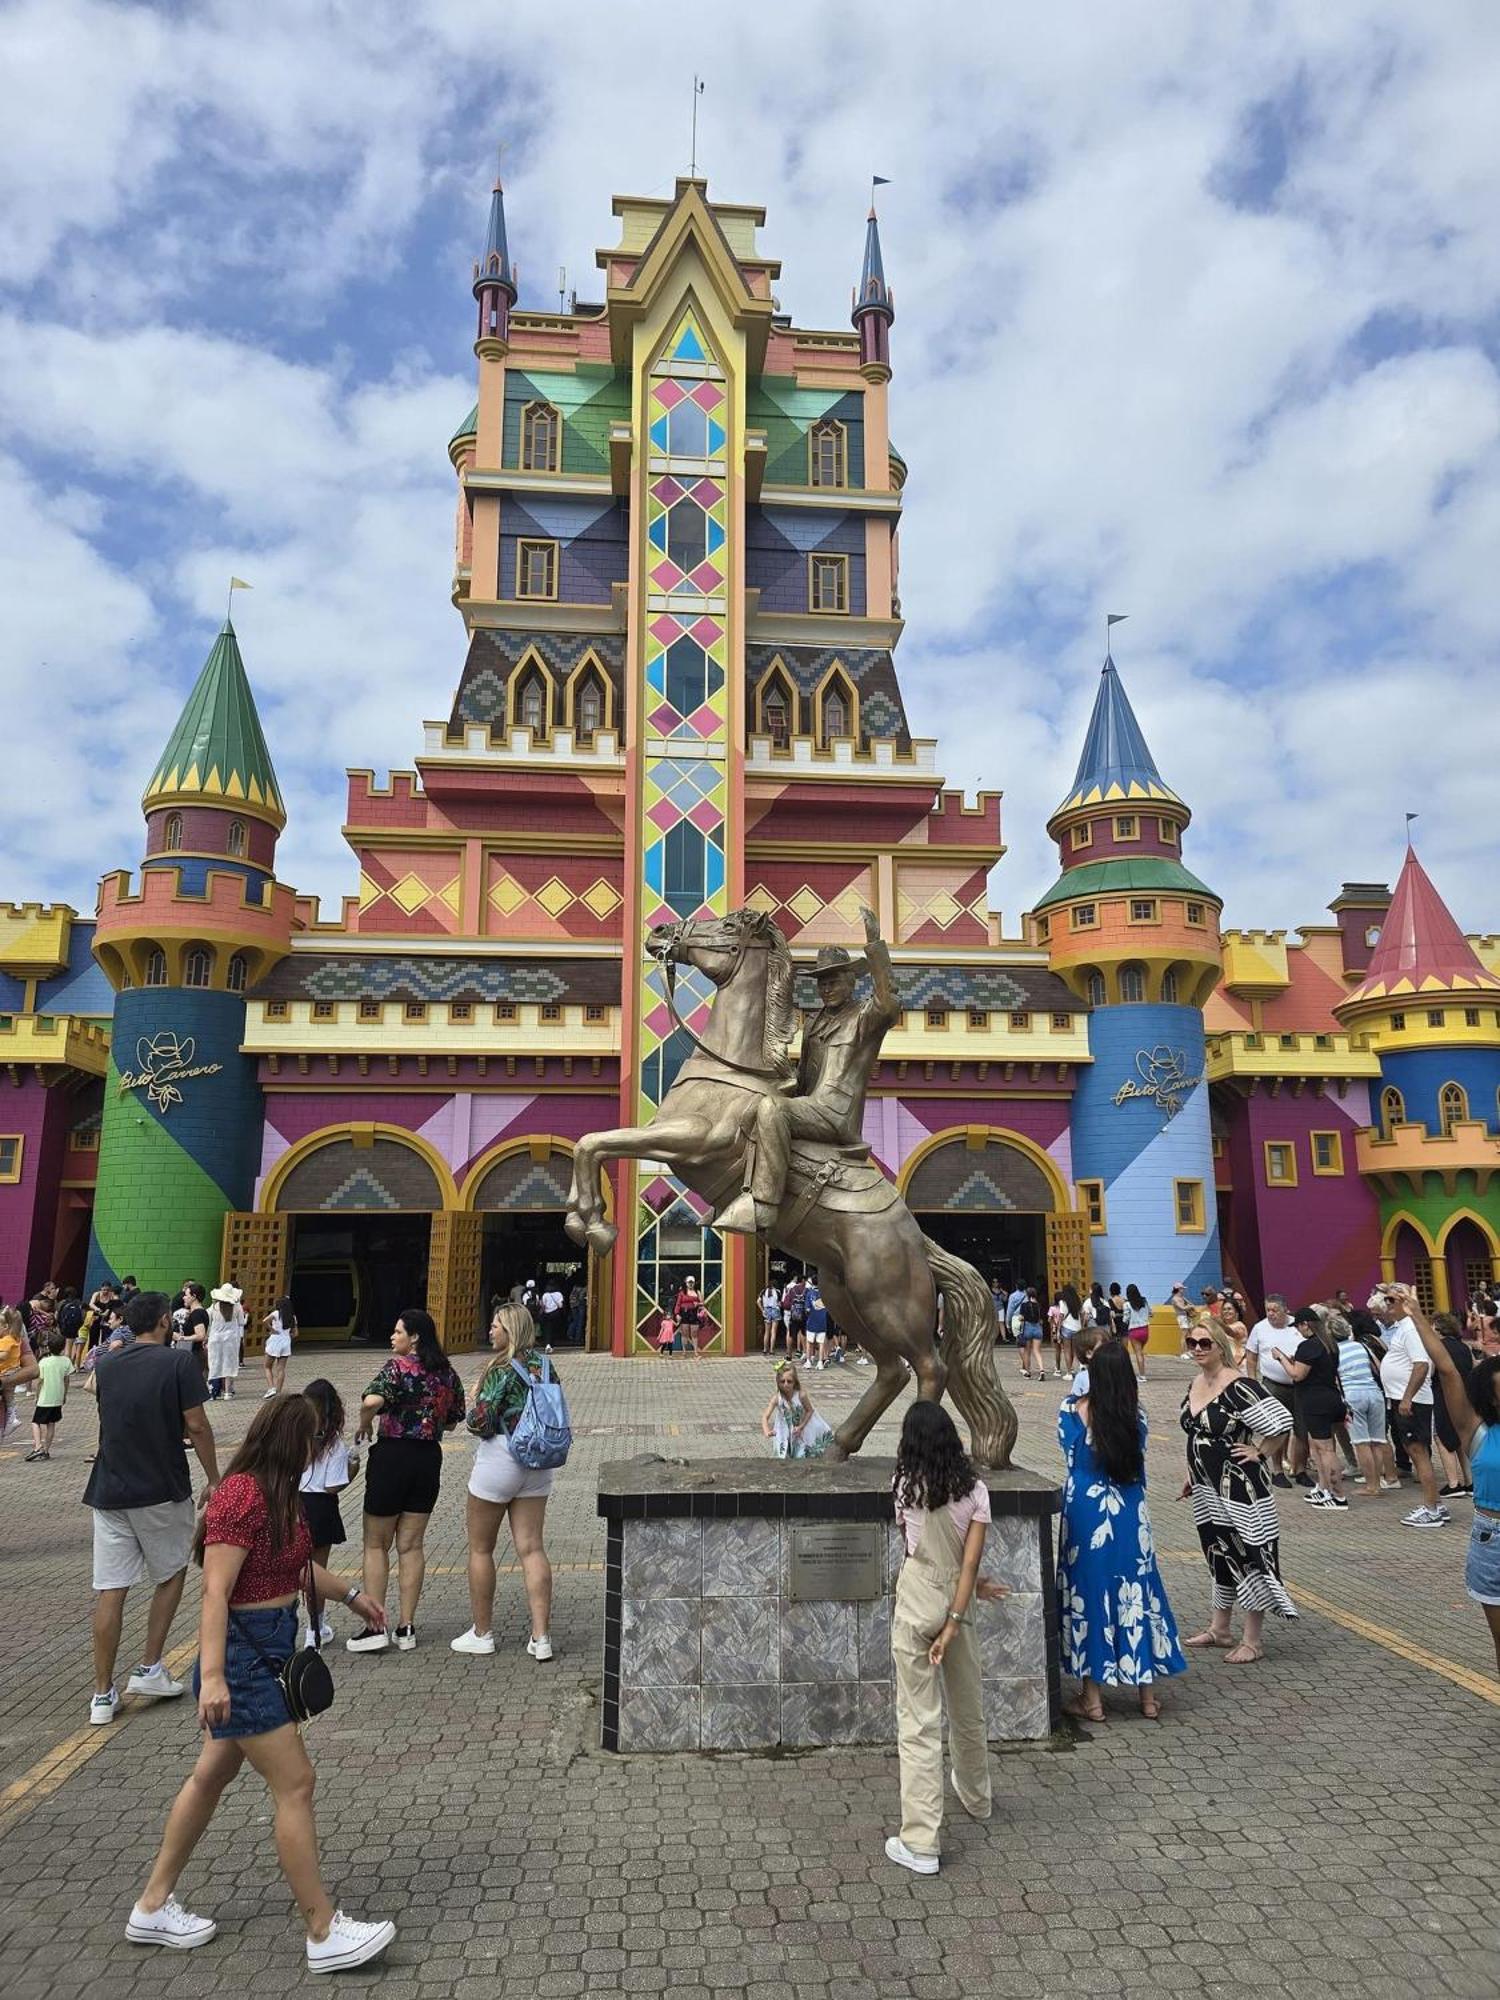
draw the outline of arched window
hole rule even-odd
[[[1380,1118],[1382,1134],[1386,1137],[1392,1136],[1395,1126],[1405,1120],[1404,1098],[1401,1092],[1393,1086],[1382,1091],[1380,1102]]]
[[[831,739],[846,736],[848,732],[848,719],[847,704],[842,694],[836,690],[831,690],[825,698],[823,712],[825,738]]]
[[[788,748],[795,730],[796,716],[796,698],[795,693],[778,661],[761,681],[757,691],[757,709],[756,726],[760,732],[770,737],[775,748]]]
[[[232,857],[244,856],[246,845],[246,830],[245,823],[239,819],[229,821],[226,838],[226,853]]]
[[[236,953],[230,958],[226,972],[226,986],[231,993],[244,993],[247,983],[247,961],[244,953]]]
[[[604,723],[606,711],[606,692],[602,681],[596,671],[590,667],[576,684],[573,705],[573,721],[575,740],[581,744],[591,744]]]
[[[164,848],[169,851],[181,850],[183,835],[183,822],[180,814],[175,812],[168,815],[165,824],[163,840]]]
[[[1106,992],[1105,981],[1101,971],[1094,969],[1088,973],[1086,983],[1087,997],[1090,1007],[1101,1008],[1106,1004]]]
[[[809,483],[815,487],[844,487],[847,483],[846,433],[843,424],[833,420],[825,420],[814,425],[809,434]]]
[[[544,738],[547,728],[547,687],[542,674],[535,666],[525,673],[517,692],[514,720],[521,726],[530,730],[534,739]]]
[[[210,985],[212,974],[212,957],[208,950],[197,946],[187,953],[184,962],[184,985],[194,988],[205,988]]]
[[[1174,1004],[1178,1002],[1179,994],[1179,984],[1176,969],[1170,967],[1163,973],[1161,988],[1161,1001],[1165,1004]]]
[[[1450,1081],[1442,1086],[1439,1095],[1439,1115],[1440,1129],[1445,1136],[1451,1134],[1457,1120],[1468,1120],[1469,1112],[1467,1094],[1460,1084]]]
[[[827,748],[837,739],[853,737],[856,727],[856,700],[852,686],[840,670],[835,669],[824,684],[818,698],[818,738],[820,747]]]
[[[1119,978],[1120,1001],[1126,1004],[1139,1004],[1145,1000],[1145,968],[1138,964],[1127,964],[1120,967]]]
[[[523,407],[521,422],[521,468],[528,471],[552,472],[559,470],[560,420],[558,411],[548,403],[534,402]]]
[[[144,984],[149,987],[165,986],[167,982],[167,968],[165,952],[158,946],[152,950],[146,960]]]

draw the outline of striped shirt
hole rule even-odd
[[[1338,1367],[1340,1383],[1345,1390],[1378,1387],[1371,1356],[1363,1343],[1352,1337],[1338,1343]]]

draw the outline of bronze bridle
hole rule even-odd
[[[742,1074],[779,1082],[781,1073],[773,1068],[742,1063],[706,1045],[681,1017],[675,998],[675,984],[680,952],[690,940],[700,948],[733,950],[732,964],[723,978],[714,982],[717,991],[729,986],[738,975],[748,952],[753,949],[770,950],[770,939],[762,929],[753,933],[749,925],[733,925],[716,918],[714,931],[727,930],[732,933],[733,944],[717,945],[713,931],[706,937],[698,933],[698,919],[679,919],[656,944],[647,945],[648,955],[654,957],[663,969],[666,1001],[671,1019],[697,1050],[715,1062]]]

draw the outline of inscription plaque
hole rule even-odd
[[[882,1547],[886,1529],[878,1523],[826,1523],[790,1526],[789,1601],[872,1600],[883,1596]]]

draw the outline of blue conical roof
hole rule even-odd
[[[497,179],[493,187],[487,236],[482,260],[475,267],[475,286],[487,281],[496,282],[509,289],[513,300],[518,292],[508,253],[502,183]]]
[[[1112,657],[1105,658],[1100,684],[1072,789],[1057,810],[1060,814],[1087,805],[1130,800],[1157,800],[1180,804],[1181,800],[1162,780],[1130,704]]]
[[[872,205],[868,216],[864,257],[859,287],[854,300],[853,313],[855,319],[864,310],[877,310],[894,320],[894,302],[885,279],[877,215]]]

